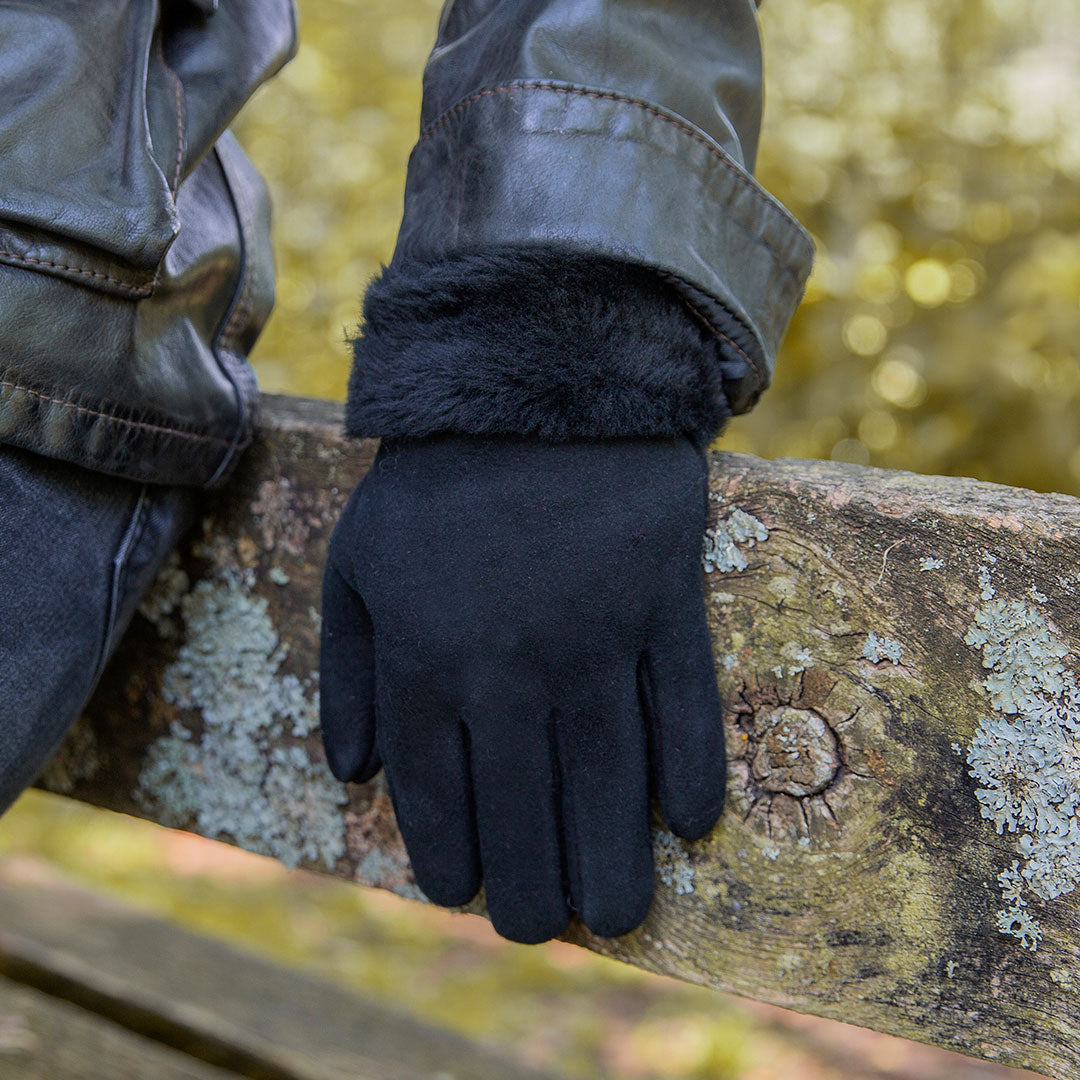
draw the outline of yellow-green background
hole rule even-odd
[[[776,383],[752,415],[734,421],[722,445],[761,454],[829,457],[1080,493],[1080,4],[1066,0],[767,0],[762,9],[768,90],[757,176],[813,231],[818,263],[779,358]],[[40,855],[76,876],[202,929],[375,993],[416,1013],[578,1076],[800,1078],[961,1075],[895,1041],[797,1025],[714,994],[647,976],[562,945],[528,949],[499,941],[479,919],[445,914],[305,874],[288,874],[262,859],[32,793],[0,823],[0,852]],[[269,181],[275,202],[279,305],[253,357],[265,389],[341,399],[349,366],[345,335],[352,330],[364,284],[390,254],[400,212],[405,162],[418,125],[420,69],[435,32],[437,0],[301,0],[303,46],[296,60],[248,106],[236,130]]]
[[[960,473],[1026,486],[1080,492],[1080,103],[1080,4],[1064,0],[767,0],[760,9],[768,79],[757,177],[811,230],[818,247],[816,268],[778,360],[776,381],[753,414],[732,423],[723,445],[768,456],[832,457],[927,472]],[[344,336],[355,327],[359,298],[368,279],[390,255],[399,218],[406,158],[419,126],[419,74],[437,22],[438,0],[307,0],[301,4],[303,47],[294,62],[247,108],[236,130],[270,181],[275,200],[279,303],[254,356],[265,389],[343,398],[349,358]]]

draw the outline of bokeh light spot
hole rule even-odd
[[[900,433],[900,428],[895,416],[884,410],[872,410],[863,416],[858,425],[857,432],[859,440],[871,450],[877,452],[883,452],[895,445]]]
[[[868,447],[857,438],[845,438],[836,443],[833,447],[830,456],[832,460],[842,462],[866,465],[870,460],[870,453]]]
[[[952,280],[948,269],[940,260],[932,258],[918,259],[908,267],[904,277],[905,288],[909,296],[918,304],[925,307],[935,307],[941,305],[948,299],[952,285]]]
[[[860,356],[872,356],[881,352],[887,341],[887,331],[880,318],[864,313],[852,315],[845,323],[842,332],[842,338],[848,349]]]
[[[926,400],[927,390],[925,379],[908,361],[894,357],[887,357],[879,363],[871,378],[871,385],[876,394],[885,401],[902,408],[914,408]]]

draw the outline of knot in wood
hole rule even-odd
[[[825,791],[838,773],[841,762],[837,737],[825,719],[813,710],[783,706],[759,714],[754,719],[753,734],[756,747],[751,766],[754,779],[763,790],[805,798]]]

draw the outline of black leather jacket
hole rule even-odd
[[[142,481],[211,487],[225,478],[252,435],[258,396],[246,356],[273,304],[266,193],[258,176],[225,128],[255,87],[285,64],[295,46],[295,15],[289,0],[92,0],[0,1],[0,440],[70,462]],[[813,255],[808,234],[751,176],[761,118],[761,65],[755,9],[747,0],[449,0],[425,75],[422,133],[410,160],[404,216],[396,255],[429,259],[464,251],[543,243],[650,267],[675,286],[736,362],[725,387],[734,412],[748,410],[768,383],[778,343],[799,300]]]

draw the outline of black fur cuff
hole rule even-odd
[[[573,438],[688,434],[703,443],[716,434],[730,414],[723,379],[743,374],[741,362],[726,358],[717,339],[680,296],[652,270],[640,266],[537,248],[519,248],[455,255],[434,263],[399,261],[384,269],[367,290],[349,389],[346,429],[353,436],[422,436],[444,431],[465,434],[527,433],[554,442]]]

